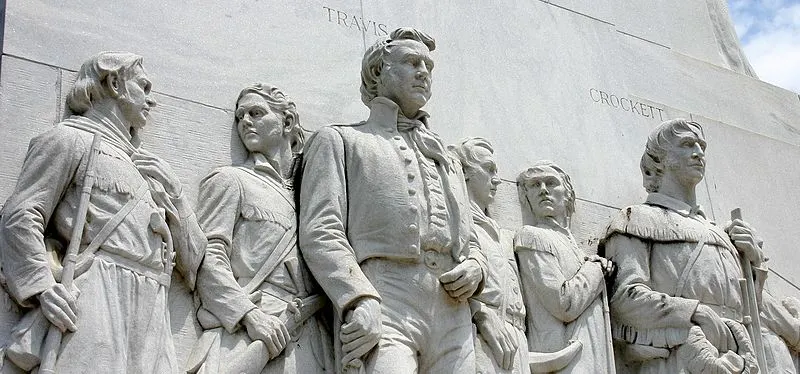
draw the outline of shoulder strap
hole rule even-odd
[[[700,256],[706,241],[702,240],[698,241],[694,250],[692,253],[691,257],[683,269],[676,285],[674,296],[682,297],[682,293],[688,280],[690,273]]]
[[[144,198],[145,194],[150,189],[146,180],[136,191],[133,198],[128,201],[101,229],[86,248],[78,256],[76,263],[76,273],[81,272],[91,263],[94,255],[99,248],[124,219],[128,216],[138,203]]]
[[[257,290],[257,289],[274,270],[289,254],[292,248],[296,247],[297,238],[297,234],[296,230],[288,230],[283,236],[275,248],[275,252],[271,255],[254,276],[243,288],[243,289],[248,296]]]

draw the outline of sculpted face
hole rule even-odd
[[[273,111],[264,97],[255,93],[248,93],[239,100],[235,114],[237,119],[237,130],[240,138],[249,153],[259,153],[266,154],[268,150],[273,147],[277,147],[283,137],[283,118],[282,114],[278,114]]]
[[[498,186],[501,182],[497,174],[497,168],[491,152],[485,148],[481,147],[476,147],[474,151],[477,159],[477,165],[470,170],[471,174],[466,182],[469,194],[472,200],[476,202],[480,207],[485,209],[494,199]]]
[[[141,128],[145,126],[149,117],[149,111],[156,106],[156,101],[150,96],[152,85],[145,71],[141,65],[136,65],[129,77],[121,80],[122,87],[118,101],[119,106],[123,120],[130,124],[132,128]]]
[[[413,40],[404,40],[396,42],[390,53],[384,57],[384,64],[380,77],[380,83],[378,89],[378,95],[383,96],[395,102],[401,109],[406,116],[412,116],[427,103],[431,96],[431,71],[433,67],[433,62],[428,49],[424,44]]]
[[[690,187],[694,187],[703,179],[705,170],[705,161],[704,152],[706,148],[706,142],[702,137],[690,132],[682,132],[672,141],[666,157],[663,178],[671,178],[683,186]]]
[[[566,219],[567,193],[567,189],[557,171],[549,167],[542,167],[540,171],[536,172],[529,180],[525,182],[526,193],[526,197],[530,203],[533,215],[539,220],[543,220],[546,218],[553,218],[558,222],[562,222]]]

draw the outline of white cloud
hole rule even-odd
[[[767,0],[753,1],[733,0],[728,4],[735,24],[737,33],[742,40],[743,48],[751,64],[761,79],[765,81],[796,92],[800,92],[800,5],[793,0],[791,4],[785,0]]]

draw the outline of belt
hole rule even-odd
[[[166,266],[164,270],[157,270],[146,266],[133,260],[102,250],[100,250],[95,253],[95,258],[102,259],[110,263],[128,270],[151,279],[164,286],[169,288],[171,281],[171,266]]]
[[[501,312],[498,307],[486,304],[482,304],[490,309],[499,316],[503,315],[504,321],[512,325],[519,330],[524,333],[526,329],[525,315],[515,312],[508,310],[504,313]]]
[[[440,252],[436,250],[432,250],[428,249],[420,252],[421,259],[425,266],[432,270],[439,272],[444,272],[448,271],[454,267],[455,261],[449,251],[445,252]]]

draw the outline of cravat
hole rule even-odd
[[[416,145],[422,154],[426,157],[433,160],[444,167],[446,170],[451,171],[451,164],[446,154],[446,150],[438,136],[428,130],[426,125],[420,119],[409,119],[399,114],[397,122],[398,131],[407,132],[410,138]]]

